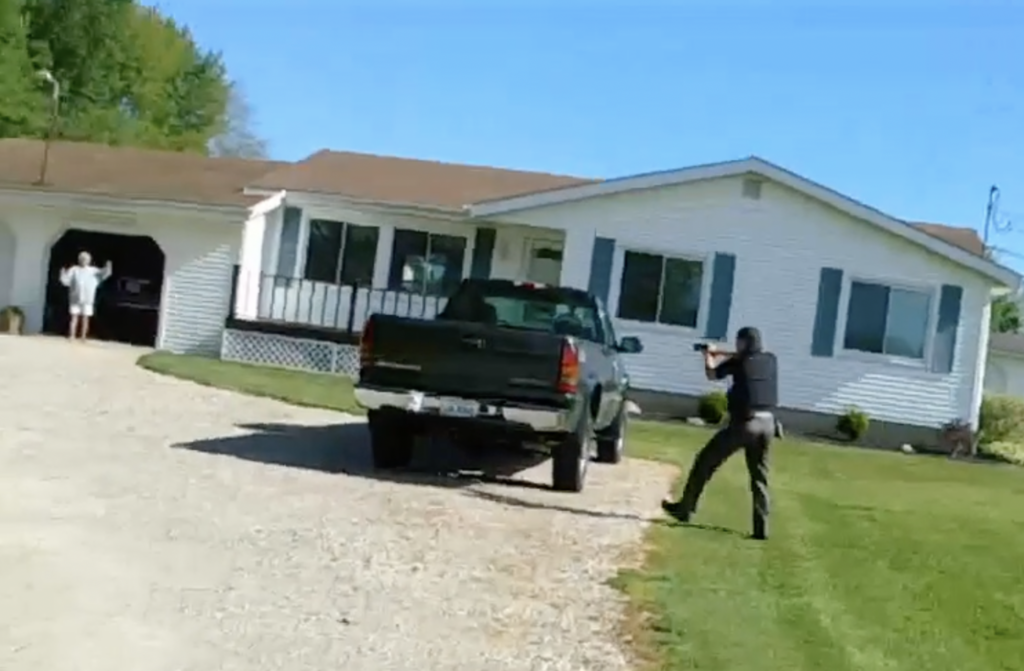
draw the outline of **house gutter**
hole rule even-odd
[[[182,214],[222,215],[231,218],[236,223],[242,223],[253,206],[241,205],[224,205],[179,201],[173,201],[80,193],[4,188],[0,187],[0,200],[7,200],[30,206],[100,208],[118,212],[137,212],[141,209]]]

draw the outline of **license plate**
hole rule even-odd
[[[479,411],[479,403],[452,400],[441,402],[439,411],[441,415],[449,417],[474,417],[478,415]]]

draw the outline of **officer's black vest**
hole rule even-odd
[[[733,376],[733,382],[728,394],[730,416],[738,418],[745,417],[756,411],[773,410],[778,404],[778,388],[777,361],[775,355],[769,352],[756,352],[741,358]]]

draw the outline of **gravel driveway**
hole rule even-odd
[[[673,473],[668,468],[636,460],[616,467],[594,465],[583,495],[557,494],[528,484],[548,482],[546,462],[516,474],[517,485],[423,476],[387,481],[368,470],[364,431],[356,418],[228,393],[154,375],[132,365],[140,351],[105,344],[71,344],[58,339],[0,337],[0,668],[4,671],[301,671],[629,669],[614,633],[622,601],[604,582],[631,556]]]

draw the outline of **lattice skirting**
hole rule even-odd
[[[314,372],[338,374],[356,378],[358,374],[359,363],[358,348],[352,345],[342,345],[277,335],[225,329],[222,342],[221,358],[226,361],[299,369]]]

